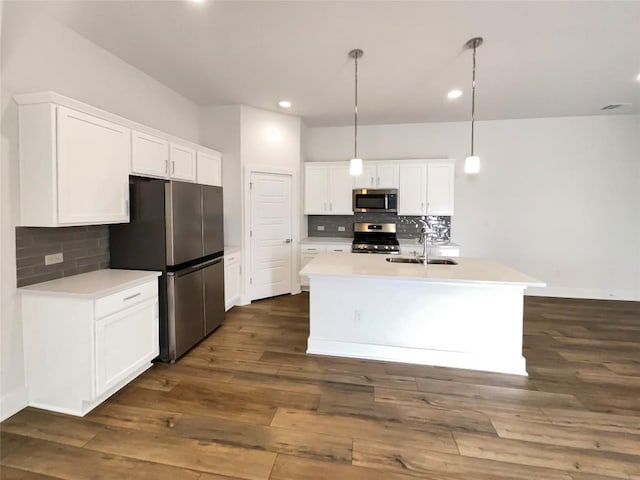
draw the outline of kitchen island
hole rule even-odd
[[[543,287],[544,283],[492,260],[477,258],[456,257],[457,265],[429,265],[387,262],[387,255],[349,254],[322,254],[313,259],[299,273],[310,277],[310,330],[307,353],[421,364],[527,375],[525,359],[522,355],[524,289],[528,287]]]

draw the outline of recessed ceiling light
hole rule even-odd
[[[196,3],[205,3],[206,0],[190,0],[191,2]]]
[[[292,104],[291,103],[290,101],[286,100],[282,100],[277,104],[282,108],[290,108]]]
[[[448,98],[451,99],[455,99],[461,97],[463,92],[462,91],[457,89],[452,89],[447,95]]]
[[[636,78],[636,81],[640,82],[640,73],[639,73]]]

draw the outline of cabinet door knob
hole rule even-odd
[[[286,244],[290,244],[292,241],[292,239],[288,238],[289,239],[285,239],[284,242]]]

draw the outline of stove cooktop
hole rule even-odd
[[[352,253],[370,253],[395,254],[399,254],[399,243],[396,237],[396,224],[384,224],[354,223],[354,239],[352,243]]]

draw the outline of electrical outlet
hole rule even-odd
[[[59,253],[47,255],[44,257],[45,265],[51,265],[61,263],[64,261],[62,252]]]
[[[345,231],[345,227],[343,226],[339,226],[338,229],[339,232],[343,232]]]
[[[325,229],[325,227],[320,225],[321,226],[317,226],[317,230],[320,231],[324,231]]]

